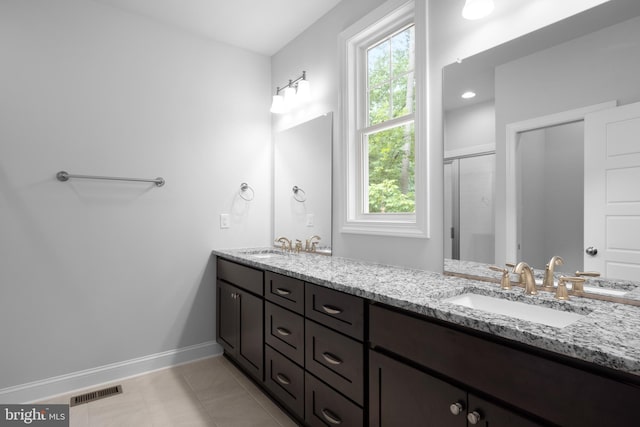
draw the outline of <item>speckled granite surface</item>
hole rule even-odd
[[[558,301],[549,293],[541,293],[535,296],[525,296],[521,287],[504,292],[497,284],[444,275],[438,273],[377,264],[342,258],[310,254],[275,254],[269,249],[239,249],[235,250],[213,250],[214,254],[258,268],[279,273],[417,313],[425,315],[582,360],[640,376],[640,307],[574,297],[569,301]],[[468,292],[492,296],[499,295],[506,299],[531,303],[586,315],[577,322],[562,329],[456,305],[442,300]]]

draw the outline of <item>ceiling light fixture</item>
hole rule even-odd
[[[464,99],[471,99],[475,97],[476,95],[476,93],[472,91],[466,91],[460,96]]]
[[[494,4],[493,0],[466,0],[465,4],[462,11],[462,16],[466,19],[471,20],[475,20],[480,19],[487,16],[492,12],[494,8]]]
[[[288,112],[295,106],[309,99],[310,95],[310,84],[306,78],[306,71],[303,71],[301,76],[294,80],[290,80],[284,87],[277,87],[275,96],[274,94],[270,111],[275,114],[280,114]]]

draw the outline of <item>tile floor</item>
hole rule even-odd
[[[176,426],[245,427],[293,427],[297,425],[254,384],[224,357],[218,356],[154,372],[140,376],[50,399],[39,403],[69,403],[69,397],[120,383],[124,393],[70,408],[70,426],[75,427],[117,426],[154,427]]]

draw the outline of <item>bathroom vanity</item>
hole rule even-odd
[[[617,426],[636,425],[635,405],[640,399],[640,307],[582,298],[558,302],[551,294],[523,295],[522,287],[504,291],[496,284],[428,272],[312,254],[290,254],[271,249],[257,250],[217,250],[217,339],[231,359],[300,423],[311,426],[410,426],[414,425],[453,426]],[[456,304],[457,297],[472,295],[551,310],[533,313],[533,321]],[[534,316],[554,316],[556,312],[572,315],[560,328]]]

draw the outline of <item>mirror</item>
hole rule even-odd
[[[565,265],[556,267],[556,271],[569,275],[589,269],[585,233],[590,231],[585,218],[585,202],[593,188],[593,183],[585,184],[583,166],[586,155],[578,149],[584,147],[584,117],[591,112],[625,106],[640,102],[640,2],[613,0],[540,30],[445,67],[443,73],[444,146],[445,158],[445,271],[451,271],[462,264],[448,261],[454,259],[497,265],[524,260],[537,269],[543,269],[553,254],[565,258]],[[617,282],[640,281],[640,265],[614,274],[611,278]],[[463,101],[461,94],[469,89],[477,93],[475,98]],[[627,180],[617,192],[624,193],[636,185]]]
[[[295,239],[301,240],[304,249],[306,240],[315,235],[320,237],[317,248],[318,253],[331,254],[332,194],[332,113],[319,117],[277,133],[274,138],[274,204],[273,239],[283,236],[291,240],[295,246]]]

